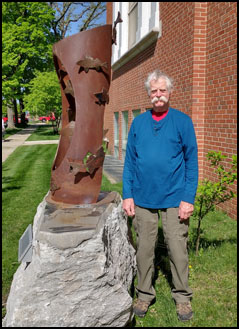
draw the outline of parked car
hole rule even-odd
[[[40,119],[39,120],[43,122],[43,123],[47,121],[55,121],[56,120],[55,116],[42,116],[38,118]]]
[[[7,126],[8,118],[7,117],[3,117],[4,123],[5,128]]]
[[[5,127],[9,126],[8,125],[8,117],[6,116],[4,117],[3,118]],[[28,123],[29,122],[28,118],[25,117],[25,123]],[[22,118],[18,117],[18,123],[21,123],[21,119]],[[15,117],[16,116],[13,117],[14,123],[16,122]]]

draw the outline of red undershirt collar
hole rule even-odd
[[[153,109],[152,112],[152,117],[154,120],[159,121],[163,119],[168,114],[168,110],[167,110],[163,112],[155,112]]]

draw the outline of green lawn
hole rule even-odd
[[[60,136],[59,134],[54,134],[54,133],[53,129],[52,124],[45,124],[47,125],[42,125],[38,127],[32,135],[28,137],[27,141],[31,141],[46,140],[57,140],[61,137]]]
[[[19,128],[15,127],[17,128],[6,128],[4,136],[4,139],[8,138],[10,136],[15,134],[23,129],[24,128]]]
[[[18,266],[17,258],[18,246],[18,241],[25,230],[29,223],[32,223],[38,205],[42,200],[49,188],[51,168],[57,145],[35,145],[31,146],[22,146],[17,148],[7,159],[2,166],[2,242],[3,276],[3,295],[7,294],[12,277]]]
[[[167,252],[163,241],[163,237],[161,221],[159,223],[159,242],[156,251],[156,266],[155,285],[157,296],[155,304],[151,306],[146,316],[142,319],[136,317],[135,327],[223,327],[237,327],[237,227],[237,223],[221,212],[212,212],[204,219],[203,226],[202,241],[199,256],[195,256],[195,250],[192,239],[196,228],[196,222],[191,218],[189,243],[190,285],[194,294],[192,305],[194,312],[194,318],[190,321],[186,323],[182,323],[177,320],[174,303],[171,298],[170,291],[171,277]]]
[[[190,322],[182,323],[177,320],[174,303],[171,298],[170,287],[171,279],[167,254],[163,239],[161,220],[159,224],[159,241],[156,251],[156,262],[155,287],[157,294],[156,303],[150,307],[149,311],[143,319],[136,317],[130,326],[139,327],[237,327],[237,222],[231,219],[221,212],[212,212],[204,219],[202,225],[201,248],[198,256],[196,258],[193,243],[197,221],[191,219],[189,244],[190,266],[190,284],[194,294],[192,304],[194,311],[194,318]],[[57,145],[35,145],[18,147],[3,164],[2,169],[2,233],[2,282],[3,304],[5,304],[13,276],[18,266],[17,256],[19,239],[29,224],[33,222],[37,207],[49,190],[51,168],[57,147]],[[103,175],[102,184],[102,190],[115,190],[122,194],[122,183],[112,184]],[[3,315],[5,311],[3,307]]]

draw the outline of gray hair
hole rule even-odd
[[[149,96],[150,96],[151,90],[150,82],[153,80],[157,81],[158,80],[161,78],[165,79],[168,92],[170,93],[173,89],[173,79],[163,72],[157,69],[156,70],[150,73],[149,74],[145,82],[145,87],[147,91]]]

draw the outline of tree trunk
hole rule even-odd
[[[16,128],[18,124],[18,115],[17,104],[16,99],[12,99],[13,109],[14,109],[15,123]]]
[[[26,124],[25,119],[25,112],[22,112],[20,117],[21,119],[21,124],[25,124],[24,125]]]
[[[15,128],[14,121],[13,119],[14,113],[12,108],[8,103],[7,108],[8,124],[8,128],[12,128],[11,129]]]
[[[24,111],[24,103],[22,98],[19,99],[20,109],[20,113],[23,113]]]
[[[25,118],[24,105],[23,100],[21,97],[19,100],[20,110],[21,124],[25,124]]]

